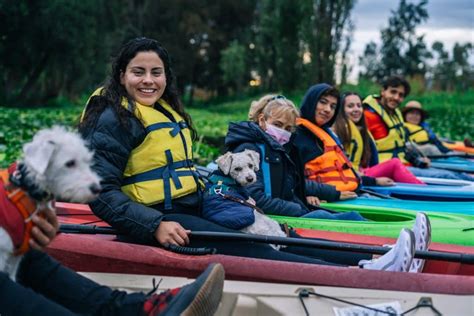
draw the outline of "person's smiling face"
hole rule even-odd
[[[330,121],[333,117],[335,113],[337,106],[337,98],[333,96],[329,95],[326,95],[321,97],[316,105],[315,114],[315,121],[318,126],[321,127]]]
[[[163,62],[156,52],[149,51],[145,52],[140,52],[130,61],[125,70],[121,75],[121,83],[125,88],[130,97],[139,103],[143,105],[151,106],[157,102],[162,96],[166,87],[166,78],[164,64]]]
[[[346,115],[352,122],[357,123],[359,122],[362,116],[363,110],[362,103],[360,97],[356,95],[350,95],[345,98],[344,103],[344,110]]]
[[[403,102],[406,93],[405,88],[403,85],[401,85],[397,87],[390,87],[390,86],[385,89],[384,88],[381,92],[381,101],[382,105],[386,107],[387,109],[394,110]]]

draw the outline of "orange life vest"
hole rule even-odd
[[[305,127],[315,135],[319,139],[323,142],[324,149],[324,153],[305,164],[305,172],[306,178],[315,181],[328,184],[335,186],[338,191],[354,191],[358,189],[360,181],[349,160],[333,138],[329,134],[319,127],[305,119],[299,118],[297,120],[297,125],[301,125]]]
[[[28,196],[25,191],[15,187],[9,182],[9,176],[17,166],[13,165],[8,169],[0,170],[0,226],[5,229],[12,239],[15,250],[15,255],[21,255],[29,250],[29,242],[31,235],[31,231],[33,227],[33,222],[29,219],[36,209],[36,202]]]

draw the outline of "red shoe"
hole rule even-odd
[[[145,315],[151,316],[160,315],[173,315],[196,316],[201,315],[205,316],[214,314],[218,307],[222,296],[225,273],[222,264],[211,264],[194,282],[181,288],[177,288],[160,293],[151,295],[145,302],[143,308]]]

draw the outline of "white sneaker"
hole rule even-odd
[[[409,269],[412,263],[415,250],[415,235],[410,229],[402,229],[395,245],[392,249],[382,256],[378,258],[370,260],[361,260],[359,263],[359,267],[364,269],[407,272]]]
[[[420,251],[427,251],[431,241],[431,227],[429,219],[427,215],[422,212],[417,212],[415,223],[412,229],[414,233],[415,237],[415,250]],[[425,260],[423,259],[414,259],[410,267],[409,271],[414,273],[422,271],[424,266]]]

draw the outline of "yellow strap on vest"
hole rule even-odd
[[[361,162],[363,152],[365,144],[364,143],[360,132],[356,125],[350,120],[348,120],[348,127],[350,130],[351,138],[351,142],[348,148],[344,148],[348,154],[353,166],[354,170],[359,170]]]

